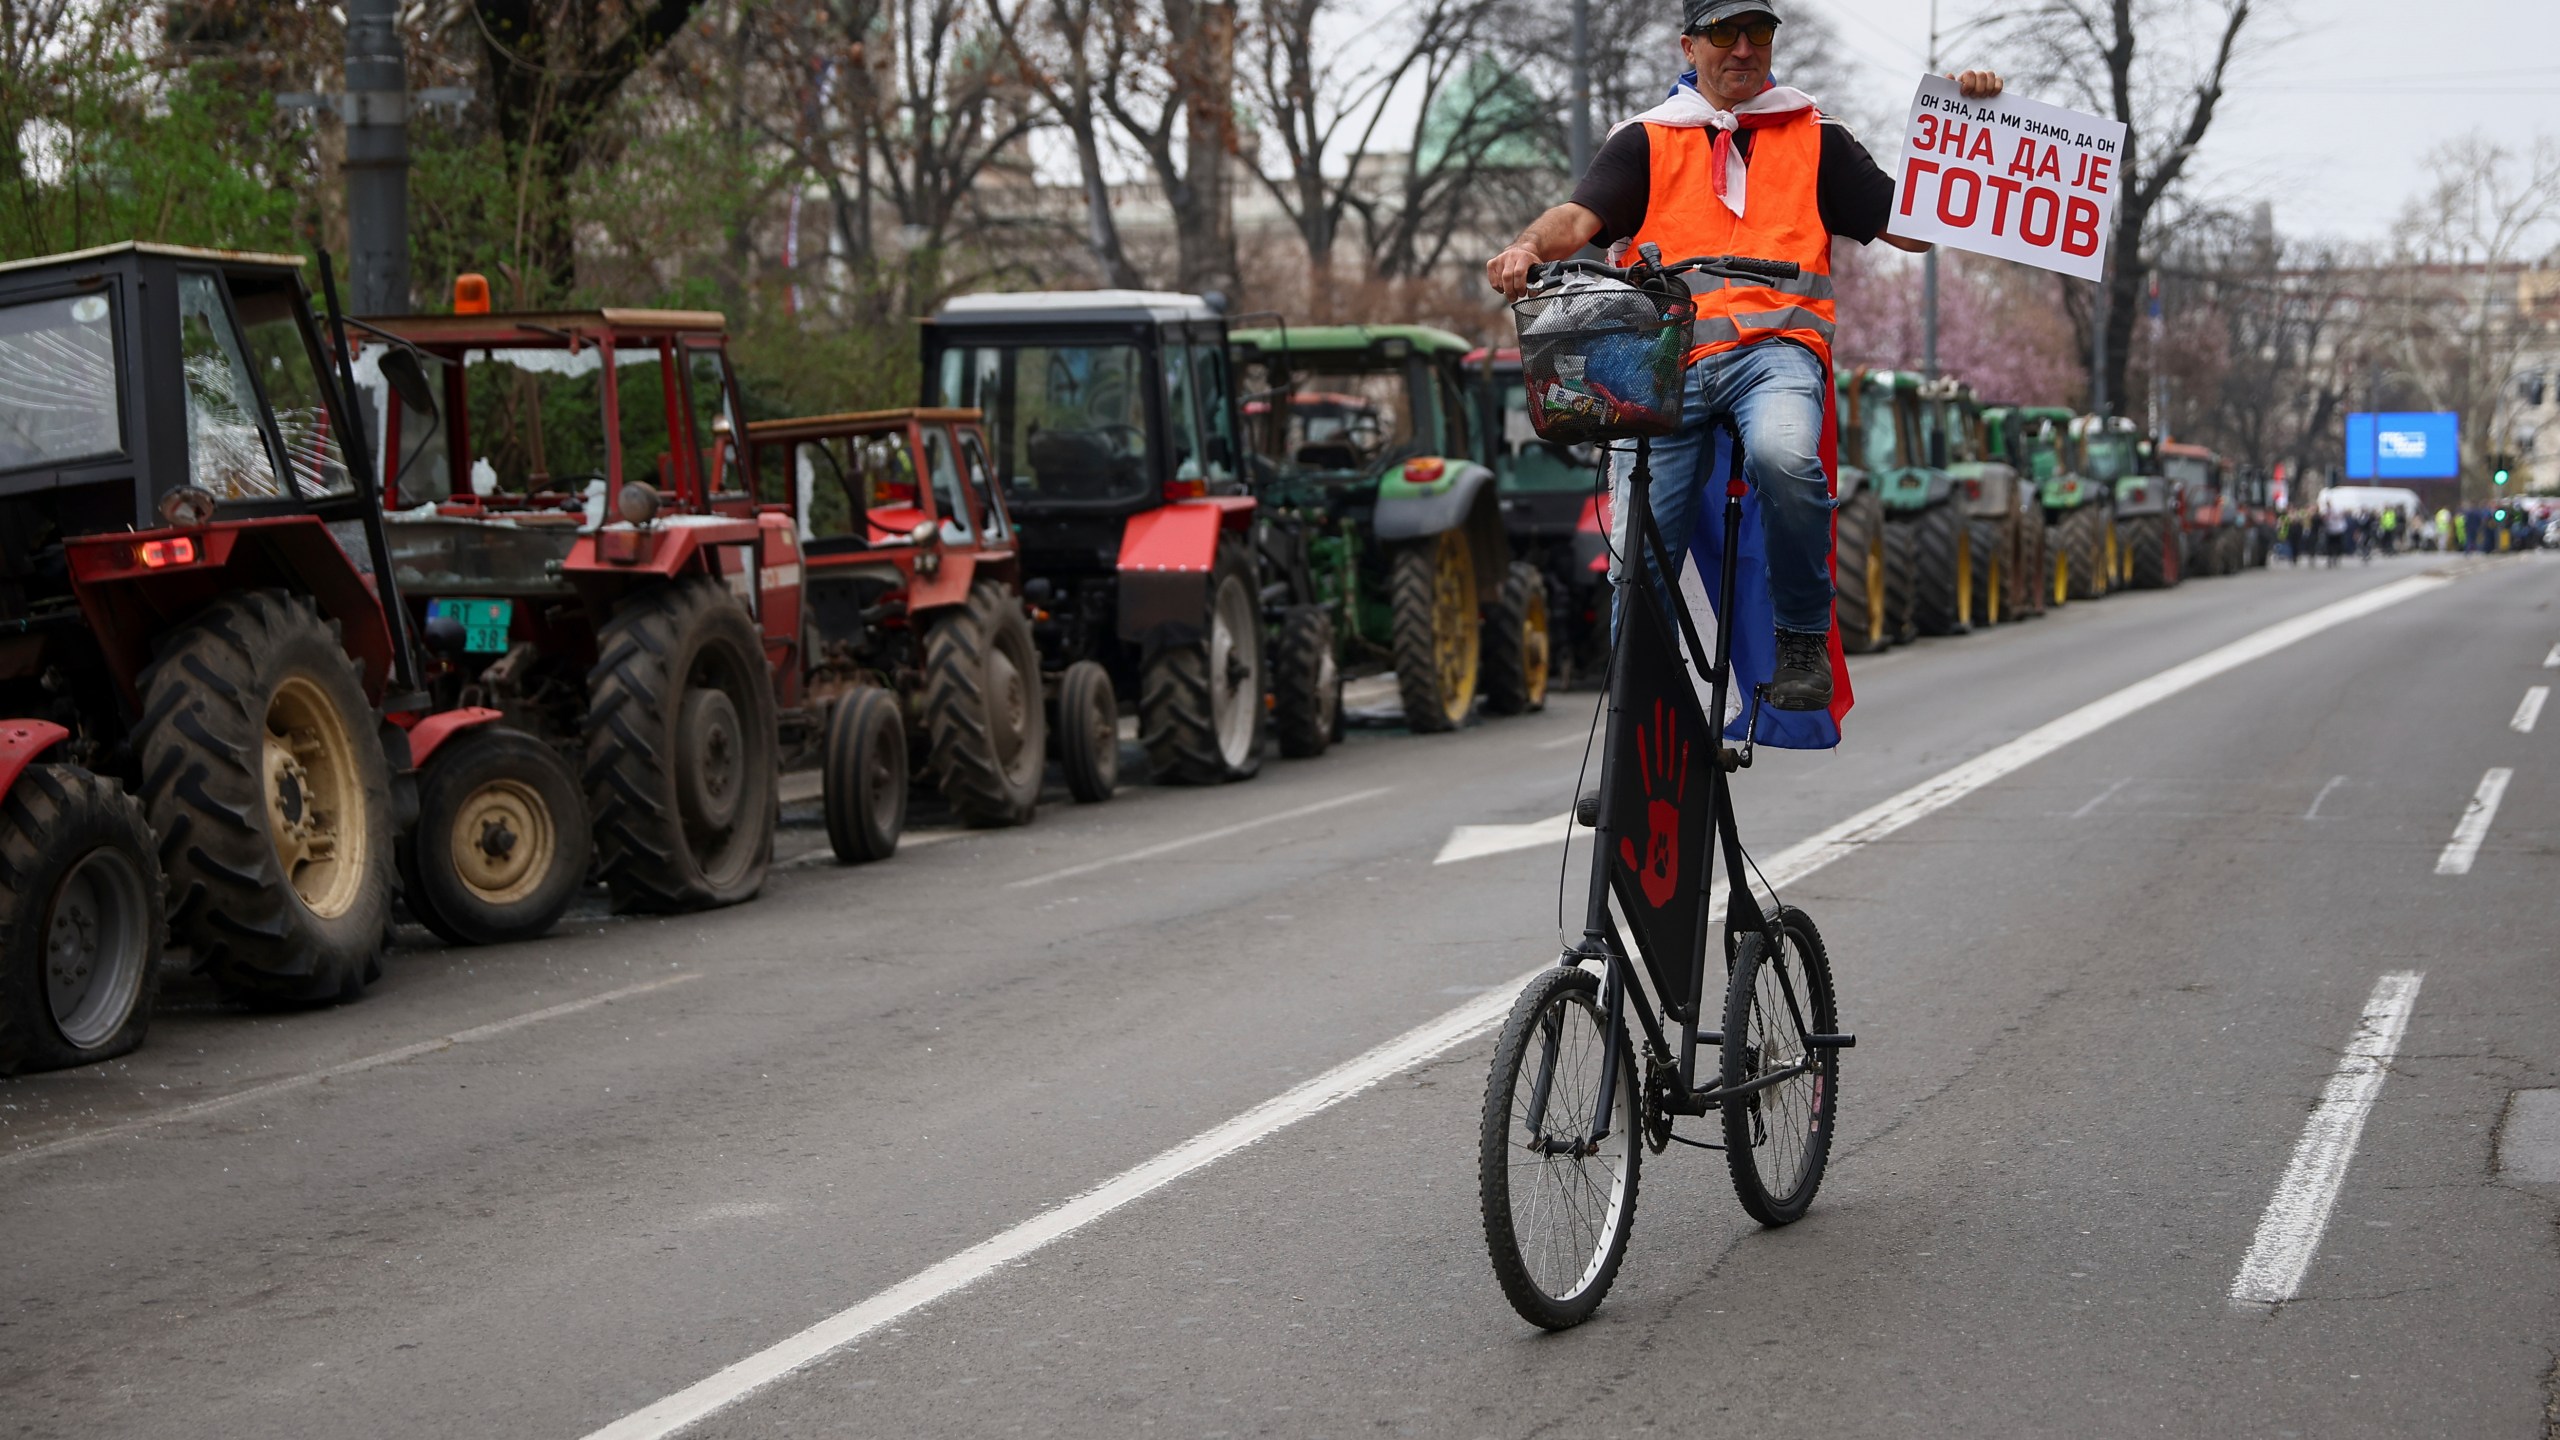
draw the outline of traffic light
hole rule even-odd
[[[2504,487],[2510,480],[2513,463],[2513,455],[2505,453],[2494,453],[2491,458],[2493,484],[2498,487]]]

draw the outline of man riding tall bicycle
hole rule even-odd
[[[1516,302],[1528,289],[1530,267],[1603,241],[1617,254],[1651,243],[1667,258],[1732,253],[1797,264],[1799,278],[1761,283],[1710,279],[1700,289],[1679,434],[1653,443],[1652,511],[1675,567],[1688,547],[1713,459],[1713,416],[1730,415],[1741,436],[1745,475],[1760,494],[1778,653],[1766,700],[1782,710],[1817,711],[1831,706],[1831,481],[1822,459],[1836,316],[1830,275],[1833,235],[1920,252],[1929,246],[1887,234],[1895,185],[1844,127],[1820,114],[1812,97],[1769,80],[1780,16],[1771,0],[1686,0],[1680,46],[1690,70],[1664,103],[1615,127],[1569,201],[1546,211],[1486,265],[1491,286]],[[1963,94],[1976,100],[2001,94],[2001,76],[1977,69],[1957,77]]]

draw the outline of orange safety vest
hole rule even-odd
[[[1804,344],[1830,369],[1836,321],[1829,235],[1816,200],[1821,148],[1820,118],[1809,109],[1786,121],[1752,132],[1744,215],[1736,216],[1716,193],[1713,181],[1713,130],[1648,123],[1651,182],[1645,219],[1628,246],[1656,243],[1665,262],[1714,254],[1796,262],[1803,272],[1796,280],[1753,283],[1691,274],[1686,277],[1699,303],[1689,364],[1715,353],[1781,337]]]

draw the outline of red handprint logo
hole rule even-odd
[[[1669,901],[1676,889],[1679,866],[1680,799],[1684,791],[1690,745],[1673,733],[1677,717],[1668,705],[1657,700],[1651,729],[1640,723],[1637,732],[1641,781],[1646,798],[1649,834],[1641,857],[1632,838],[1621,838],[1620,859],[1638,875],[1642,891],[1650,905],[1658,909]]]

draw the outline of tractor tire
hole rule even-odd
[[[966,825],[983,828],[1027,824],[1035,814],[1045,767],[1045,713],[1039,697],[1040,667],[1029,620],[1015,591],[1005,585],[984,581],[974,584],[965,603],[942,612],[931,622],[924,639],[923,727],[928,742],[927,769],[946,801]]]
[[[415,919],[451,944],[484,945],[534,938],[548,932],[571,904],[588,873],[593,843],[576,779],[554,749],[528,734],[501,726],[483,726],[456,734],[435,751],[419,780],[419,819],[398,847],[405,904]]]
[[[1880,499],[1871,491],[1862,490],[1837,510],[1835,567],[1836,621],[1847,654],[1871,653],[1886,648],[1892,641],[1884,547],[1879,533],[1885,524]]]
[[[910,769],[906,720],[897,695],[875,685],[860,685],[840,696],[830,714],[823,755],[822,808],[830,845],[837,859],[844,864],[871,863],[889,858],[897,850],[907,812]]]
[[[1950,500],[1931,506],[1907,523],[1913,530],[1918,575],[1913,596],[1913,620],[1920,633],[1935,636],[1960,635],[1969,631],[1970,558],[1966,518]]]
[[[2126,549],[2131,587],[2139,589],[2164,589],[2169,582],[2163,538],[2163,520],[2157,516],[2136,516],[2121,521],[2117,530]]]
[[[1119,759],[1119,706],[1111,676],[1098,662],[1082,660],[1069,665],[1060,677],[1057,699],[1057,744],[1070,795],[1077,804],[1107,802],[1117,792]]]
[[[1259,771],[1264,736],[1266,675],[1262,630],[1250,556],[1240,545],[1222,544],[1210,577],[1209,606],[1200,639],[1188,645],[1157,649],[1141,665],[1140,734],[1156,778],[1169,783],[1214,784],[1249,779]]]
[[[728,905],[754,897],[769,869],[778,814],[778,732],[772,681],[760,634],[741,603],[717,581],[689,578],[627,595],[598,635],[600,659],[589,672],[583,780],[595,835],[596,867],[618,911],[670,913]]]
[[[1283,757],[1310,758],[1321,755],[1337,739],[1341,722],[1342,679],[1331,615],[1320,605],[1292,606],[1284,615],[1272,656],[1273,724]]]
[[[1917,583],[1916,535],[1912,526],[1887,520],[1878,528],[1885,560],[1888,634],[1892,644],[1909,643],[1917,637],[1914,615]]]
[[[2107,577],[2103,570],[2102,538],[2093,510],[2084,507],[2071,512],[2060,526],[2069,561],[2069,593],[2072,600],[2085,600],[2103,597],[2107,592]]]
[[[0,805],[0,1076],[73,1066],[125,1055],[142,1043],[157,990],[164,935],[165,884],[143,807],[116,783],[76,766],[38,762],[23,770]]]
[[[2237,528],[2223,531],[2220,538],[2219,573],[2226,575],[2236,575],[2246,567],[2247,538],[2245,532]]]
[[[2049,602],[2050,580],[2045,545],[2045,530],[2040,513],[2032,509],[2011,518],[2015,540],[2009,563],[2011,582],[2007,614],[2014,619],[2035,618],[2043,613]]]
[[[379,975],[396,880],[390,771],[355,662],[309,600],[277,590],[257,590],[220,600],[174,633],[139,677],[142,792],[168,889],[170,931],[225,994],[256,1004],[311,1004],[354,999]]]
[[[1493,715],[1512,715],[1543,710],[1550,683],[1551,634],[1545,579],[1534,565],[1513,561],[1503,585],[1488,612],[1482,639],[1481,669],[1487,710]]]
[[[2057,608],[2067,604],[2074,592],[2070,568],[2070,550],[2068,530],[2062,524],[2047,524],[2042,527],[2042,574],[2044,578],[2042,593],[2048,608]]]
[[[2008,534],[2000,520],[1971,519],[1967,526],[1972,560],[1969,594],[1970,619],[1979,626],[1990,627],[2015,617],[2009,613]]]
[[[1392,609],[1392,648],[1406,723],[1414,734],[1453,731],[1468,718],[1478,688],[1480,655],[1480,615],[1473,558],[1466,533],[1454,530],[1396,549],[1390,562],[1389,593]]]

